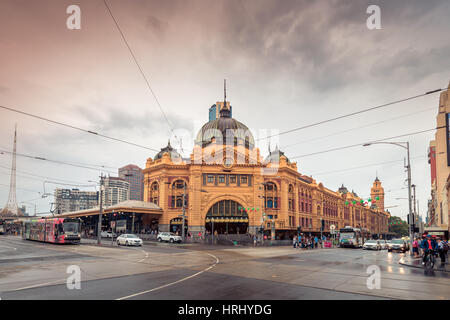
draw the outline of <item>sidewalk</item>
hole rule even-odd
[[[398,262],[402,265],[422,269],[424,269],[424,266],[422,264],[422,257],[412,257],[408,254],[407,254]],[[450,265],[448,259],[446,259],[446,262],[444,266],[441,266],[441,261],[439,257],[438,258],[437,256],[435,265],[433,269],[433,270],[438,271],[446,272],[450,272]]]

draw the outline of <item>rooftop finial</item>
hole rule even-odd
[[[226,107],[226,79],[224,79],[224,107]]]
[[[227,107],[226,98],[226,79],[224,79],[224,100],[223,105],[220,111],[220,116],[223,117],[230,118],[231,116],[231,112],[229,108]]]

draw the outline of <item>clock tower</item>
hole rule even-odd
[[[381,183],[377,176],[376,178],[371,189],[371,196],[373,205],[380,210],[384,211],[384,189],[381,185]]]

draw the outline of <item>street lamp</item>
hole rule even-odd
[[[412,206],[411,195],[411,172],[410,157],[409,142],[387,142],[381,141],[383,142],[372,142],[364,144],[363,146],[369,146],[373,144],[390,144],[398,146],[407,150],[407,161],[408,183],[408,192],[409,214],[409,224],[410,244],[410,248],[412,248],[412,244],[414,236],[414,231],[412,226],[413,224]],[[411,249],[410,251],[410,255],[413,256],[413,253]]]
[[[103,174],[101,174],[100,179],[100,188],[99,194],[100,192],[99,207],[100,205],[98,218],[97,235],[97,241],[98,245],[101,245],[101,229],[102,225],[103,207],[103,192],[102,192],[105,188],[104,189],[104,184],[103,180],[104,178]],[[91,182],[95,182],[93,181],[88,181]]]

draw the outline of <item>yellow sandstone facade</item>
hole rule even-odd
[[[198,134],[190,159],[183,159],[169,144],[153,158],[148,158],[144,171],[144,201],[154,202],[164,211],[158,222],[159,231],[171,231],[180,230],[182,219],[184,196],[186,216],[186,231],[194,235],[212,232],[234,234],[255,234],[262,228],[269,233],[276,234],[277,239],[287,238],[297,233],[297,227],[302,227],[302,232],[318,233],[324,220],[324,233],[329,233],[331,224],[337,229],[349,226],[364,228],[373,234],[384,234],[388,232],[388,223],[389,213],[384,211],[384,193],[379,180],[374,182],[372,193],[380,196],[378,208],[360,205],[361,198],[342,187],[337,191],[328,189],[313,179],[298,172],[297,164],[291,161],[279,150],[272,151],[266,159],[262,158],[251,133],[245,125],[230,117],[229,108],[221,108],[219,118],[205,124]]]
[[[448,130],[447,118],[450,118],[450,82],[447,90],[440,93],[438,113],[436,118],[436,122],[438,129],[435,134],[435,139],[430,142],[430,147],[429,162],[431,166],[431,175],[432,179],[431,188],[431,200],[429,204],[428,221],[432,226],[436,226],[444,230],[450,231],[450,209],[449,211],[450,169],[449,145],[447,129]]]

